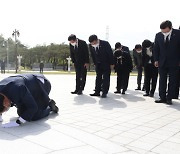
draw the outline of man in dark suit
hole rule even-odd
[[[121,45],[121,51],[124,52],[130,53],[129,48],[127,46]],[[121,44],[121,43],[120,42],[120,44]]]
[[[179,98],[180,86],[180,67],[179,65],[179,70],[177,78],[177,82],[176,87],[174,99],[178,99]]]
[[[96,72],[96,80],[95,93],[93,94],[89,94],[92,96],[100,96],[100,92],[102,88],[102,98],[106,98],[109,90],[110,83],[110,79],[111,69],[115,68],[114,67],[113,54],[110,44],[107,41],[99,40],[97,36],[95,35],[91,35],[89,38],[90,45],[89,46],[92,58],[95,66]]]
[[[145,89],[146,93],[142,96],[148,96],[153,97],[154,95],[154,93],[156,88],[158,73],[158,67],[157,69],[154,65],[153,48],[153,43],[149,40],[144,40],[142,44],[143,49],[142,52],[142,61],[144,69],[145,79]]]
[[[76,37],[76,36],[72,34],[68,38],[69,44],[70,42],[70,55],[73,63],[74,63],[76,74],[76,88],[74,92],[70,92],[73,94],[83,95],[82,94],[82,93],[84,89],[86,81],[87,69],[89,66],[89,56],[88,47],[85,41],[81,40],[77,38]]]
[[[166,21],[162,22],[160,26],[161,32],[157,33],[155,38],[154,53],[155,62],[155,66],[159,68],[159,73],[160,77],[159,84],[159,93],[160,99],[155,101],[157,103],[166,103],[170,105],[172,104],[172,100],[175,96],[175,91],[177,82],[178,70],[180,63],[180,31],[172,28],[172,24],[171,21]],[[168,91],[167,90],[167,79],[169,76]]]
[[[1,63],[1,73],[4,74],[5,74],[5,63],[4,59]]]
[[[178,99],[179,98],[180,86],[180,64],[179,66],[179,70],[177,78],[177,82],[176,87],[174,99]],[[179,29],[180,31],[180,27],[179,25]]]
[[[58,108],[55,104],[54,100],[53,100],[49,98],[49,94],[51,89],[51,85],[49,81],[43,75],[39,74],[25,74],[23,75],[11,76],[1,81],[0,82],[0,114],[7,111],[10,107],[15,106],[17,109],[17,113],[19,117],[16,121],[12,121],[1,126],[6,127],[13,127],[18,126],[26,122],[27,121],[35,121],[45,117],[49,115],[51,111],[55,112],[56,113],[58,112]]]
[[[43,73],[44,65],[43,61],[41,61],[39,66],[40,68],[40,73]]]
[[[122,51],[122,46],[118,41],[115,45],[114,57],[115,71],[116,73],[117,71],[117,91],[113,92],[116,94],[121,94],[119,93],[125,94],[126,91],[128,86],[130,72],[132,71],[133,67],[132,63],[132,59],[129,53],[125,51]],[[122,88],[122,93],[121,91]]]
[[[179,66],[179,70],[178,81],[176,90],[176,94],[175,98],[178,99],[179,98],[180,86],[180,64]],[[179,25],[179,29],[180,31],[180,27]]]
[[[142,59],[142,46],[140,44],[136,44],[138,45],[135,45],[135,49],[133,51],[133,55],[134,63],[137,69],[138,74],[137,77],[137,85],[138,85],[136,89],[134,90],[141,90],[141,86],[142,74],[143,70]]]

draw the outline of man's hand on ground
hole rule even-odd
[[[3,124],[2,125],[3,128],[8,128],[20,126],[21,125],[15,122],[17,121],[11,121],[11,122]]]

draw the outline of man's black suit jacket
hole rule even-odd
[[[78,45],[77,50],[75,47],[70,44],[70,54],[72,61],[75,65],[89,63],[89,54],[88,47],[85,41],[78,39]]]
[[[180,30],[172,29],[172,33],[169,42],[167,46],[165,45],[164,36],[161,32],[157,33],[155,38],[154,51],[154,61],[158,61],[159,65],[159,67],[162,67],[166,65],[166,66],[171,67],[178,67],[180,63]]]
[[[90,45],[89,46],[93,62],[94,62],[94,65],[101,64],[101,67],[105,68],[109,68],[111,67],[109,66],[114,64],[113,53],[112,49],[110,45],[107,41],[100,40],[99,48],[98,50],[94,50],[96,49]]]

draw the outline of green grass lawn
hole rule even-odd
[[[74,71],[70,72],[66,71],[44,71],[43,75],[44,74],[50,74],[54,75],[52,74],[57,75],[55,74],[60,75],[62,75],[60,74],[65,75],[73,75],[76,73]],[[18,72],[18,74],[27,73],[39,73],[39,71],[25,70],[21,70],[23,71]],[[133,73],[132,71],[130,75],[133,76],[137,76],[137,72],[133,71]],[[86,73],[89,75],[95,75],[97,74],[93,71],[91,72]],[[7,70],[6,73],[11,73],[9,74],[15,73],[15,70],[11,70],[8,72]],[[116,72],[115,74],[113,70],[111,74],[111,75],[116,76]]]

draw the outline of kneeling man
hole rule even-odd
[[[17,109],[17,113],[20,117],[15,121],[4,124],[2,124],[2,127],[13,127],[18,126],[26,122],[35,121],[43,118],[49,115],[50,113],[51,112],[58,113],[58,108],[55,104],[54,100],[53,100],[49,98],[49,94],[51,89],[51,85],[49,81],[43,75],[39,74],[23,74],[25,75],[21,75],[11,76],[0,81],[0,114],[7,111],[9,108],[15,106]],[[0,120],[1,118],[1,114],[0,116]]]

